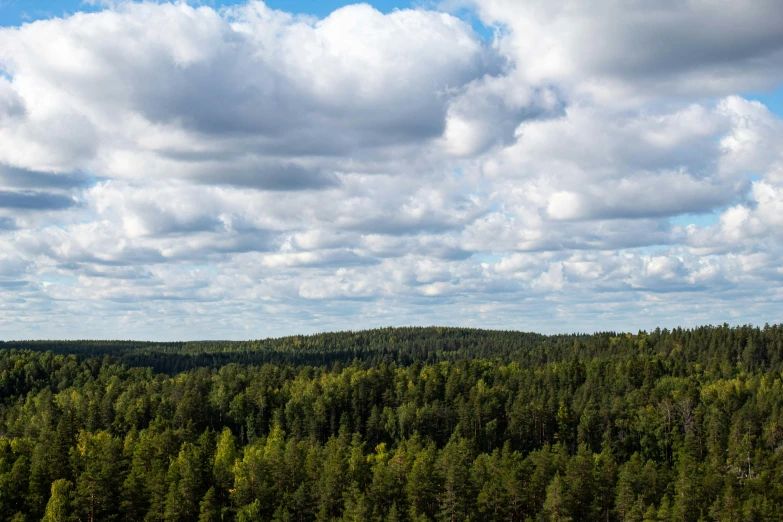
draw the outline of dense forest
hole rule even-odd
[[[546,336],[527,333],[448,328],[392,328],[244,342],[155,343],[79,341],[0,342],[0,519],[18,521],[401,521],[770,521],[783,519],[783,325],[735,328],[724,326],[628,333]]]

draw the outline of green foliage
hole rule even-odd
[[[214,486],[210,488],[205,495],[200,504],[198,522],[220,522],[221,518],[220,506],[219,506],[217,497]]]
[[[4,343],[0,352],[0,520],[255,521],[461,521],[588,520],[641,522],[775,520],[783,510],[783,328],[779,326],[729,328],[722,326],[686,330],[558,336],[448,328],[384,329],[237,343],[26,342]]]
[[[570,505],[564,482],[558,473],[547,488],[546,497],[544,504],[544,513],[548,520],[552,522],[570,522],[572,519],[571,515],[572,510],[572,506]]]
[[[51,495],[46,506],[44,516],[41,522],[69,522],[71,519],[71,495],[72,486],[70,482],[64,479],[58,479],[51,484]]]

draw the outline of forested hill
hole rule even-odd
[[[685,330],[557,336],[449,328],[382,329],[238,343],[14,342],[0,348],[0,520],[60,522],[92,521],[199,522],[303,521],[444,522],[469,521],[746,522],[782,520],[783,505],[783,326],[709,327]]]
[[[382,362],[406,365],[416,362],[422,364],[473,358],[486,358],[502,362],[517,362],[525,366],[579,359],[604,358],[623,358],[640,355],[675,355],[681,364],[690,363],[713,364],[717,361],[740,362],[748,369],[780,370],[783,359],[783,326],[778,325],[761,328],[748,326],[732,328],[725,325],[689,329],[657,330],[630,335],[611,332],[547,336],[534,333],[458,328],[387,328],[236,342],[229,341],[160,343],[129,341],[24,341],[0,342],[0,349],[20,349],[90,357],[105,357],[128,366],[151,367],[156,371],[172,374],[199,367],[219,368],[229,363],[261,365],[265,363],[320,366],[347,365],[356,360],[373,366]]]
[[[515,351],[529,351],[540,346],[548,337],[539,334],[471,329],[430,327],[426,328],[386,328],[353,332],[352,331],[248,341],[211,341],[162,343],[127,341],[17,341],[0,344],[0,348],[33,350],[90,357],[109,357],[130,366],[149,366],[160,372],[174,373],[191,368],[204,367],[218,368],[228,363],[255,364],[331,365],[335,363],[350,364],[356,359],[372,365],[382,362],[406,365],[412,362],[433,362],[450,359],[473,357],[508,357]],[[555,345],[569,345],[577,338],[587,339],[589,336],[553,336],[550,341]]]

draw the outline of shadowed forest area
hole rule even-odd
[[[783,511],[783,326],[724,326],[644,332],[555,335],[453,328],[391,328],[243,342],[150,343],[109,341],[25,341],[0,343],[0,519],[19,521],[302,521],[306,520],[395,521],[754,521],[779,520]]]

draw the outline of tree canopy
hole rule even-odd
[[[551,335],[449,328],[392,328],[246,342],[155,343],[80,341],[5,342],[0,350],[0,520],[92,521],[361,520],[384,521],[530,520],[681,521],[778,520],[783,510],[783,326],[722,326],[629,333]]]

